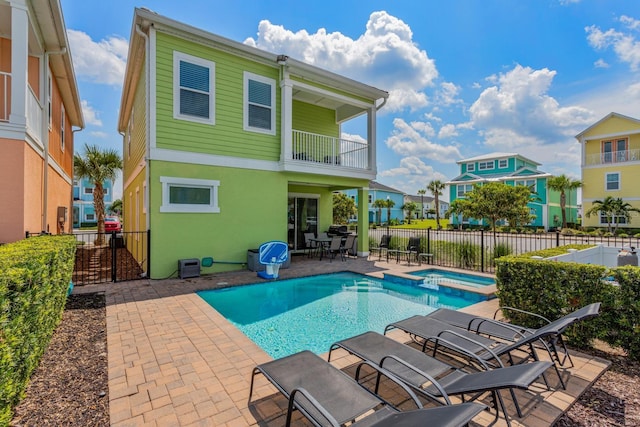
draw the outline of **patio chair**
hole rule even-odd
[[[513,392],[513,388],[526,389],[547,369],[551,366],[551,362],[538,362],[473,373],[467,373],[453,366],[436,359],[416,349],[375,332],[366,332],[360,335],[334,343],[330,348],[328,358],[329,362],[334,350],[341,348],[365,361],[371,362],[389,371],[414,390],[429,397],[438,395],[438,389],[433,386],[430,378],[435,378],[447,395],[462,395],[471,395],[471,400],[475,400],[486,393],[490,393],[493,405],[496,410],[494,423],[499,419],[500,411],[504,414],[507,425],[511,425],[500,390],[509,389],[513,397],[519,416],[523,416]]]
[[[388,262],[389,254],[389,250],[391,239],[391,235],[385,234],[386,235],[382,235],[380,243],[377,247],[374,247],[370,248],[370,252],[374,253],[373,252],[377,251],[379,254],[379,261],[381,258],[383,249],[386,253],[386,257]]]
[[[418,398],[409,388],[390,373],[368,362],[362,362],[357,367],[355,380],[310,351],[303,351],[295,354],[259,365],[253,370],[249,396],[250,403],[254,384],[255,375],[261,373],[288,399],[286,426],[291,425],[293,410],[298,409],[314,426],[341,426],[348,422],[354,427],[363,425],[380,427],[385,426],[421,426],[425,425],[447,427],[463,426],[485,409],[485,405],[474,403],[466,403],[425,409]],[[358,383],[361,366],[368,366],[393,381],[406,392],[417,406],[417,410],[401,412],[388,402]],[[368,415],[354,421],[365,414]]]
[[[349,234],[348,236],[347,234],[343,247],[344,245],[344,252],[346,257],[348,257],[352,255],[358,255],[355,251],[354,246],[356,237],[357,236],[353,234]]]
[[[420,262],[418,256],[420,252],[421,237],[410,237],[407,244],[406,249],[402,250],[401,249],[391,250],[390,253],[396,255],[396,262],[399,263],[401,255],[406,255],[408,264],[410,265],[411,259],[411,255],[415,253],[416,262]]]
[[[314,252],[318,250],[318,246],[316,242],[317,241],[312,240],[315,239],[315,234],[311,232],[307,232],[309,233],[304,233],[305,247],[307,250],[307,256],[310,257],[312,256]]]
[[[502,321],[496,319],[498,312],[507,311],[523,314],[537,318],[547,327],[554,322],[538,314],[510,307],[502,307],[494,313],[493,319],[474,315],[454,310],[443,308],[437,310],[427,316],[452,325],[490,337],[494,337],[513,342],[519,341],[523,337],[534,334],[538,329],[529,328]],[[556,359],[561,367],[568,360],[572,368],[574,365],[563,338],[564,328],[557,334],[548,335],[548,343]],[[601,303],[597,302],[587,305],[560,318],[555,321],[564,323],[564,319],[575,319],[572,323],[568,324],[565,328],[575,323],[593,318],[598,316]],[[562,349],[563,356],[561,360],[558,346]]]
[[[433,346],[434,357],[439,347],[443,347],[454,352],[460,352],[460,348],[464,350],[464,355],[473,354],[477,355],[477,361],[485,361],[495,366],[502,367],[501,356],[506,356],[511,366],[516,364],[512,353],[518,350],[527,354],[518,363],[523,363],[531,359],[536,361],[540,360],[534,344],[539,343],[548,353],[563,389],[567,389],[558,366],[545,339],[560,334],[568,326],[573,323],[573,319],[565,319],[546,326],[529,335],[523,336],[518,340],[514,342],[499,341],[462,329],[428,316],[415,315],[407,319],[392,323],[386,326],[384,333],[393,329],[399,329],[420,340],[425,351],[430,342]],[[542,376],[549,389],[550,387],[545,375]]]
[[[326,250],[331,263],[331,261],[338,255],[341,257],[341,261],[345,261],[345,248],[343,244],[342,237],[340,236],[333,236],[329,245]]]

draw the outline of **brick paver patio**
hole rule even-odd
[[[269,356],[199,297],[194,291],[260,281],[252,271],[216,274],[193,279],[145,280],[106,285],[110,415],[111,425],[115,427],[134,426],[283,426],[287,403],[266,380],[258,376],[252,404],[247,403],[252,368],[256,365],[271,360]],[[528,391],[518,391],[525,415],[524,419],[512,418],[514,426],[549,426],[610,366],[606,360],[575,354],[576,367],[564,372],[569,389],[550,391],[537,385]],[[402,264],[368,261],[364,259],[350,259],[345,262],[294,257],[291,268],[280,270],[281,279],[346,270],[382,277],[382,271],[392,270],[400,272],[417,269]],[[467,311],[492,316],[499,302],[493,300],[468,307]],[[331,362],[342,369],[357,360],[345,355]],[[493,418],[493,413],[483,413],[473,421],[487,426]],[[392,336],[405,342],[408,338],[397,330]],[[77,292],[91,292],[93,287],[85,287]],[[502,418],[497,425],[506,425]],[[296,424],[306,424],[302,419]]]

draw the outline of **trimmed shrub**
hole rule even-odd
[[[0,426],[6,426],[10,422],[12,409],[21,399],[30,377],[46,348],[54,331],[61,319],[72,275],[75,255],[76,241],[74,236],[41,236],[27,239],[0,247]]]

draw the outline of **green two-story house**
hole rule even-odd
[[[538,169],[540,164],[516,153],[491,153],[488,154],[461,160],[457,162],[460,166],[460,175],[446,183],[449,187],[450,201],[465,197],[466,193],[472,190],[475,183],[481,185],[486,182],[502,182],[510,186],[523,185],[529,187],[535,196],[528,205],[533,219],[527,226],[548,229],[552,227],[560,227],[562,223],[562,217],[560,205],[560,193],[548,188],[547,181],[552,175]],[[566,204],[567,222],[575,223],[577,219],[577,192],[565,192]],[[455,226],[464,225],[474,226],[487,225],[482,220],[471,218],[464,218],[458,215],[450,217],[450,224]]]
[[[376,113],[389,96],[387,92],[299,61],[284,54],[269,53],[219,36],[143,9],[135,9],[118,126],[123,135],[124,181],[123,197],[125,230],[151,230],[150,278],[160,278],[172,275],[181,259],[213,257],[211,272],[241,268],[249,250],[271,240],[286,241],[292,251],[304,249],[304,232],[324,232],[332,223],[332,192],[356,188],[359,196],[358,230],[368,230],[368,182],[376,177]],[[364,141],[341,139],[341,124],[360,116]],[[358,253],[363,257],[369,253],[367,236],[358,236]]]

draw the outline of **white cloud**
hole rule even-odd
[[[390,135],[385,142],[388,147],[398,154],[403,156],[412,157],[422,156],[437,161],[448,163],[454,162],[462,157],[457,147],[451,144],[441,145],[432,142],[427,138],[434,135],[433,127],[428,123],[422,122],[413,122],[409,124],[400,118],[396,118],[393,122],[394,128]]]
[[[293,58],[330,70],[389,91],[390,95],[387,110],[396,111],[406,107],[414,109],[427,105],[427,97],[420,91],[432,85],[438,74],[434,61],[413,41],[413,34],[409,26],[401,20],[383,11],[371,12],[364,33],[355,40],[338,32],[328,33],[323,27],[311,34],[305,30],[294,32],[267,20],[260,21],[257,37],[245,39],[246,44],[276,53],[286,54]]]
[[[451,138],[459,135],[455,125],[451,124],[446,124],[440,128],[440,130],[438,133],[438,138]]]
[[[112,36],[97,42],[93,41],[90,36],[83,32],[69,29],[67,33],[71,49],[74,66],[78,78],[87,80],[97,83],[112,85],[122,85],[125,71],[128,48],[128,41],[118,36]]]
[[[585,108],[577,106],[561,107],[555,99],[547,94],[556,72],[546,68],[538,70],[516,65],[512,71],[489,78],[497,84],[484,90],[470,108],[471,120],[474,128],[479,129],[489,145],[503,144],[500,151],[510,151],[519,146],[519,140],[534,140],[536,145],[553,143],[566,140],[594,122],[593,113]],[[499,138],[508,133],[510,138]]]
[[[93,137],[103,139],[105,139],[110,136],[109,135],[108,133],[101,131],[91,131],[89,134]]]
[[[454,104],[458,104],[463,102],[462,99],[458,98],[457,97],[460,91],[460,87],[457,86],[453,83],[447,82],[443,82],[441,86],[436,95],[437,103],[442,106],[446,106]]]
[[[636,71],[640,68],[640,43],[634,35],[622,32],[612,28],[603,32],[599,27],[593,25],[585,28],[589,44],[596,50],[603,50],[612,47],[619,60],[630,65],[631,70]],[[634,30],[640,27],[640,21],[634,19],[626,16],[620,17],[620,22],[630,30]]]
[[[380,172],[378,176],[385,179],[385,184],[411,195],[416,195],[418,189],[424,189],[431,180],[437,179],[443,182],[447,180],[446,176],[439,172],[435,171],[433,167],[426,164],[418,157],[411,156],[401,159],[399,167]]]
[[[102,126],[102,122],[99,118],[96,111],[93,107],[89,105],[88,101],[82,99],[81,104],[84,119],[86,124],[97,126]]]
[[[593,63],[596,68],[609,68],[610,66],[606,61],[602,59],[599,59]]]

